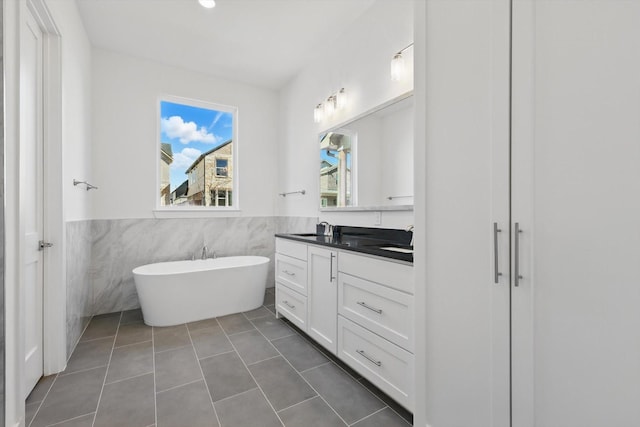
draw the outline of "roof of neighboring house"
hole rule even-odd
[[[186,180],[172,192],[172,195],[174,195],[174,200],[180,197],[186,196],[188,192],[189,187],[188,184],[188,180]]]
[[[168,164],[171,164],[173,160],[172,146],[168,143],[161,143],[161,155],[164,155],[166,158],[165,162]]]
[[[189,173],[200,161],[210,154],[221,149],[222,148],[232,143],[232,139],[229,140],[214,148],[200,155],[189,167],[185,172],[185,173]]]

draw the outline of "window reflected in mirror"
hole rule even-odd
[[[342,207],[353,206],[355,195],[353,189],[353,182],[352,178],[353,166],[353,149],[356,136],[346,132],[335,131],[337,132],[328,132],[320,136],[320,187],[321,207]]]

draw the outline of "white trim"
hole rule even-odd
[[[62,130],[61,38],[60,33],[44,0],[28,0],[28,5],[43,32],[44,40],[43,98],[44,136],[44,240],[54,243],[53,247],[44,252],[44,276],[46,280],[43,296],[44,375],[48,375],[62,371],[66,366],[66,246],[64,214],[63,201],[63,155]]]
[[[156,110],[157,124],[156,128],[157,136],[154,142],[156,146],[155,168],[156,174],[154,182],[155,184],[153,191],[155,201],[154,217],[159,218],[192,217],[206,217],[211,216],[209,212],[216,213],[240,212],[239,153],[239,111],[238,107],[225,105],[214,102],[164,94],[160,94],[157,99],[156,106]],[[160,188],[160,172],[161,144],[162,140],[161,131],[161,101],[181,104],[211,110],[227,112],[233,115],[232,143],[233,145],[231,158],[233,166],[232,176],[233,184],[233,207],[227,207],[206,206],[200,207],[191,206],[182,208],[175,206],[161,206],[158,192]],[[187,210],[190,214],[184,215],[180,213]]]

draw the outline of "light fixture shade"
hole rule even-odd
[[[397,53],[393,58],[391,62],[391,80],[396,81],[400,81],[404,75],[405,67],[404,59],[401,53]]]
[[[336,97],[332,95],[327,100],[324,105],[324,114],[327,118],[332,116],[335,111],[336,107]]]
[[[314,122],[316,123],[320,123],[322,120],[324,116],[323,106],[322,104],[318,104],[314,109]]]
[[[346,107],[347,103],[347,94],[344,88],[341,88],[338,92],[336,96],[337,102],[337,107],[338,109],[342,109]]]
[[[216,6],[215,0],[198,0],[199,4],[204,7],[209,9],[215,7],[215,4]]]

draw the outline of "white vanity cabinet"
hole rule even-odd
[[[341,252],[339,262],[338,285],[338,357],[383,391],[408,409],[413,411],[414,387],[414,332],[413,267],[405,263],[391,261],[378,257],[355,254],[351,252]]]
[[[307,330],[307,245],[284,239],[276,239],[275,274],[276,291],[275,298],[276,311],[278,315],[283,315],[299,328],[306,332]]]
[[[414,407],[414,326],[414,279],[413,266],[408,263],[319,245],[302,243],[282,238],[276,238],[276,307],[278,316],[284,316],[372,383],[412,412]]]
[[[308,259],[308,326],[307,333],[314,339],[334,354],[337,352],[337,298],[338,252],[321,246],[309,245],[307,253]]]

